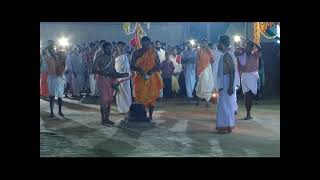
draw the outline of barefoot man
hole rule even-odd
[[[137,72],[134,78],[134,86],[135,102],[143,104],[147,108],[149,108],[149,119],[152,120],[152,116],[156,101],[156,100],[160,95],[160,91],[163,87],[163,82],[160,73],[160,61],[156,51],[149,46],[150,42],[150,38],[146,36],[142,38],[142,48],[135,51],[132,56],[131,65],[131,70]]]

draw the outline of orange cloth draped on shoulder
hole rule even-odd
[[[198,51],[197,66],[197,75],[199,76],[202,72],[202,71],[206,69],[211,62],[212,64],[214,60],[213,59],[213,55],[211,51],[207,48],[207,49],[202,48]]]
[[[163,87],[163,82],[161,76],[159,72],[156,72],[151,75],[149,79],[145,80],[140,74],[136,73],[134,77],[134,88],[135,98],[137,102],[145,105],[146,107],[150,105],[154,106],[157,99],[160,95],[160,91]],[[136,62],[136,66],[142,68],[145,73],[152,69],[156,66],[156,56],[155,51],[151,48],[145,52],[143,56],[139,58]]]

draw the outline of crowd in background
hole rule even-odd
[[[120,41],[111,43],[103,40],[88,43],[84,43],[63,47],[56,46],[53,41],[48,41],[48,45],[41,49],[40,54],[40,96],[50,96],[51,117],[53,114],[53,99],[58,96],[59,114],[63,116],[61,111],[62,99],[62,91],[66,99],[70,94],[72,98],[80,100],[85,93],[85,98],[93,97],[100,98],[102,125],[115,124],[109,119],[111,99],[115,99],[120,113],[128,113],[131,105],[136,99],[149,108],[149,117],[151,121],[156,99],[161,98],[185,97],[191,102],[195,100],[197,106],[202,99],[208,108],[215,93],[219,94],[219,100],[217,106],[217,130],[222,133],[230,133],[234,127],[234,117],[238,110],[237,99],[237,92],[241,87],[245,98],[245,104],[247,112],[246,120],[252,119],[250,112],[253,100],[263,85],[262,79],[263,63],[260,46],[247,39],[240,47],[231,43],[229,35],[220,35],[216,46],[205,39],[201,40],[199,44],[190,41],[174,46],[170,46],[158,40],[151,42],[149,37],[142,38],[142,48],[135,46],[130,47],[127,43]],[[109,68],[107,72],[103,75],[105,68]],[[127,74],[128,78],[118,74]]]
[[[197,58],[197,53],[200,48],[200,43],[193,44],[188,41],[172,46],[158,40],[150,42],[150,46],[155,49],[160,60],[162,77],[164,83],[164,87],[161,91],[160,98],[186,97],[192,103],[197,95],[195,91],[197,79],[196,64]],[[65,74],[66,82],[64,92],[64,97],[71,97],[79,100],[85,95],[87,97],[98,97],[97,85],[95,76],[92,72],[92,67],[95,56],[101,49],[102,44],[106,42],[106,40],[101,40],[92,42],[76,44],[61,48],[67,53]],[[121,41],[118,42],[112,41],[112,53],[115,58],[121,53],[126,55],[130,65],[131,57],[136,48],[131,46],[126,43]],[[43,61],[43,52],[41,49],[40,54],[40,68],[42,76],[40,88],[40,96],[48,96],[48,91],[45,85],[46,79],[47,79],[46,74],[47,69],[45,61]],[[214,57],[215,62],[220,58],[220,54],[215,44],[209,42],[208,46]],[[213,74],[217,74],[217,63],[212,63],[212,70]],[[123,45],[123,52],[119,52],[117,49],[119,42]],[[263,62],[261,59],[259,66],[259,72],[263,72]],[[130,84],[132,97],[134,97],[132,89],[132,81]],[[261,89],[264,82],[259,81]],[[261,73],[260,77],[264,77],[264,73]],[[259,91],[260,98],[261,97],[262,91]],[[240,89],[238,89],[239,95],[241,95]],[[235,51],[235,46],[231,48]],[[62,47],[56,46],[57,49]]]

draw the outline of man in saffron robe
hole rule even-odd
[[[160,96],[160,91],[163,87],[163,82],[160,73],[160,61],[156,51],[152,48],[150,48],[150,38],[146,36],[142,38],[142,47],[134,52],[132,56],[131,65],[131,70],[137,72],[134,77],[134,88],[135,100],[137,103],[144,104],[144,106],[149,108],[149,119],[152,120],[153,112],[157,98]]]
[[[199,100],[201,99],[205,99],[206,104],[207,108],[209,105],[209,101],[212,95],[212,93],[214,86],[214,79],[212,71],[212,66],[210,65],[214,62],[213,57],[213,55],[211,51],[208,47],[208,41],[204,38],[201,42],[201,47],[198,52],[197,57],[196,65],[197,81],[196,90],[197,100],[197,104],[195,105],[199,105]]]

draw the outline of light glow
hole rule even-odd
[[[195,40],[190,40],[190,43],[193,47],[195,44]]]
[[[60,46],[65,47],[69,46],[69,40],[67,38],[63,37],[59,39],[58,42]]]
[[[236,42],[240,42],[241,41],[241,37],[239,35],[235,35],[234,38],[235,43]]]

